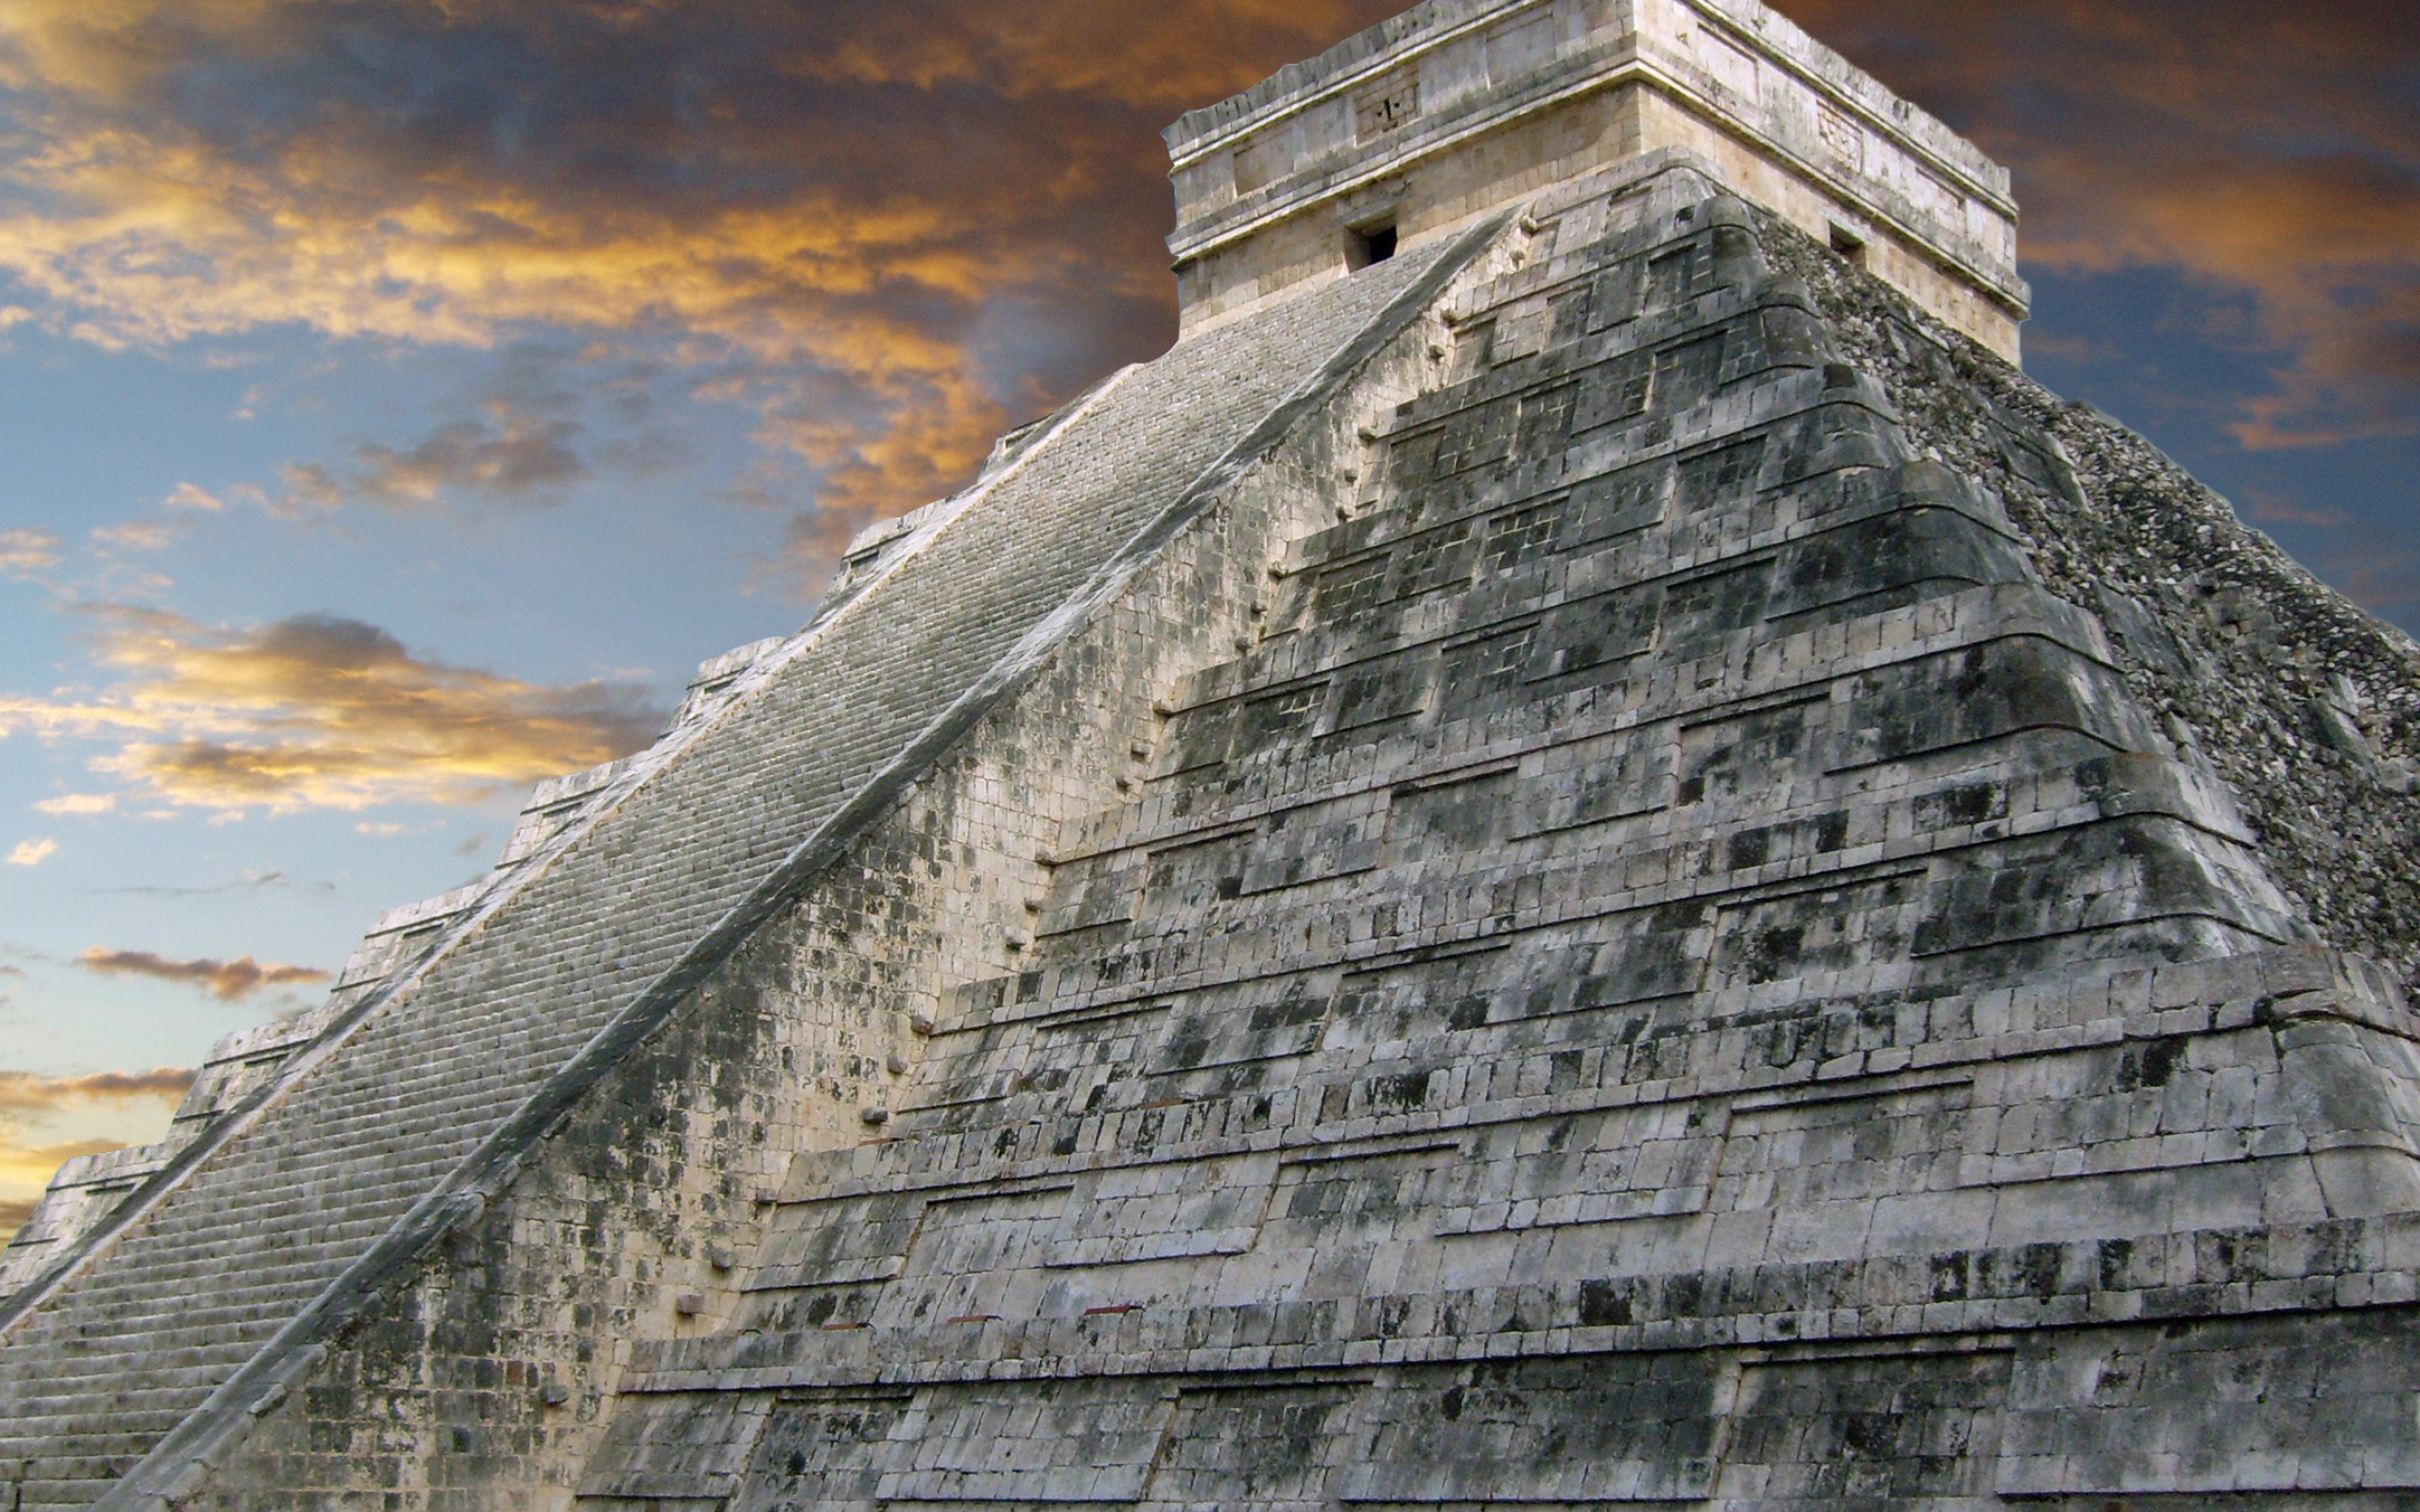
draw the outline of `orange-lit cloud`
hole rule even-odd
[[[791,62],[804,76],[850,84],[903,84],[925,91],[970,85],[996,91],[1011,100],[1056,95],[1089,96],[1168,117],[1244,88],[1273,70],[1408,7],[1358,0],[1166,0],[1138,13],[1119,13],[1090,0],[1021,0],[987,7],[925,2],[870,8],[831,31],[828,44],[802,51]]]
[[[104,1138],[39,1144],[27,1143],[0,1126],[0,1184],[22,1188],[45,1186],[58,1168],[68,1160],[127,1147],[124,1141]],[[28,1218],[37,1199],[24,1197],[0,1200],[0,1244]]]
[[[0,1071],[0,1243],[30,1215],[36,1197],[63,1160],[106,1152],[152,1137],[196,1079],[192,1070],[162,1068],[144,1072],[113,1072],[74,1076],[45,1076],[25,1072]],[[124,1131],[112,1136],[60,1139],[38,1132],[61,1118],[100,1121],[104,1126]]]
[[[2253,449],[2420,432],[2420,116],[2412,82],[2420,74],[2420,10],[2402,0],[2332,0],[2326,5],[2273,5],[2264,0],[2018,0],[1989,7],[1944,7],[1926,0],[1779,0],[1782,9],[1959,126],[2016,169],[2028,263],[2058,272],[2094,274],[2141,266],[2173,269],[2217,294],[2248,301],[2242,329],[2210,335],[2268,352],[2274,387],[2241,400],[2233,433]]]
[[[358,809],[391,800],[465,801],[626,754],[649,740],[663,718],[636,689],[601,681],[551,688],[416,657],[383,631],[354,621],[306,615],[237,631],[202,626],[171,614],[119,607],[103,612],[95,657],[120,679],[88,697],[0,698],[0,732],[23,729],[49,738],[104,739],[116,747],[93,765],[170,803],[220,810]]]
[[[39,867],[60,850],[57,840],[46,837],[38,837],[26,840],[15,846],[7,857],[7,864],[24,868]]]
[[[54,1112],[73,1103],[117,1103],[149,1101],[177,1102],[190,1088],[196,1076],[190,1069],[160,1068],[142,1072],[110,1072],[77,1076],[50,1077],[24,1072],[0,1071],[0,1116],[18,1116]]]
[[[78,962],[85,970],[102,974],[129,974],[199,987],[223,1001],[239,1001],[268,987],[316,984],[329,980],[331,972],[308,967],[260,963],[249,955],[230,961],[202,958],[184,960],[170,959],[149,952],[107,950],[96,947],[84,952]]]
[[[961,482],[999,430],[1170,335],[1161,125],[1402,9],[1404,0],[889,0],[879,5],[769,5],[743,0],[22,0],[0,10],[0,86],[18,92],[16,154],[0,176],[0,273],[47,327],[102,344],[160,345],[296,323],[336,335],[499,348],[536,329],[647,345],[712,398],[749,407],[774,465],[738,491],[796,511],[792,555],[812,568],[863,518],[925,501]],[[2236,417],[2245,444],[2273,447],[2408,430],[2420,421],[2420,131],[2409,89],[2417,13],[2405,0],[2278,7],[2260,0],[2031,0],[1959,8],[1924,0],[1781,0],[1782,7],[2016,165],[2034,264],[2073,273],[2155,265],[2251,301],[2247,338],[2270,350],[2277,380]],[[296,464],[285,482],[289,507],[419,506],[458,495],[536,496],[609,465],[566,418],[491,415]]]
[[[534,327],[645,337],[762,419],[759,441],[804,466],[814,502],[848,521],[922,502],[961,482],[1002,427],[1169,334],[1160,125],[1390,13],[1392,0],[1192,0],[1108,8],[1088,0],[897,0],[881,6],[768,6],[750,0],[564,4],[558,0],[23,0],[0,12],[0,85],[20,91],[21,149],[0,181],[0,262],[52,328],[108,345],[156,345],[298,322],[336,335],[493,346]],[[452,490],[579,475],[565,433],[492,424],[361,451],[350,468],[303,461],[288,479],[291,503],[418,503]],[[994,316],[1003,300],[1058,310],[1053,352],[1001,352]]]

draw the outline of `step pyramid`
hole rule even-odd
[[[2420,650],[2316,585],[2138,439],[2017,373],[1987,163],[1749,0],[1647,7],[1436,0],[1176,129],[1186,336],[1005,441],[969,491],[868,534],[806,630],[716,662],[657,748],[542,791],[493,879],[384,921],[325,1009],[277,1038],[233,1043],[130,1196],[63,1202],[21,1253],[0,1317],[0,1484],[17,1507],[1312,1508],[2420,1507],[2420,1030],[2403,993],[2420,941],[2409,837]],[[1957,217],[1853,178],[1863,235],[1765,170],[1863,109],[1874,174],[1905,150],[1978,195]],[[1760,168],[1670,113],[1677,100],[1774,150]],[[1305,274],[1305,226],[1349,264]]]
[[[1449,378],[1396,410],[1352,517],[1288,543],[1249,648],[1167,691],[1143,795],[1080,825],[1060,845],[1027,969],[954,990],[881,1141],[801,1157],[725,1332],[642,1350],[582,1501],[615,1507],[712,1484],[742,1509],[1098,1502],[1160,1506],[1988,1505],[2021,1498],[2420,1487],[2407,1315],[2413,1294],[2412,1020],[2383,972],[2324,950],[2267,873],[2223,782],[2169,743],[2128,689],[2102,625],[2043,587],[1995,477],[1945,466],[1765,248],[1791,233],[1683,169],[1533,205],[1520,266],[1457,291]],[[2010,439],[2059,467],[2060,444],[2025,427]]]

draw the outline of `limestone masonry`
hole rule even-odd
[[[1183,340],[1005,439],[967,491],[867,532],[809,627],[706,664],[671,731],[636,758],[541,786],[490,879],[381,919],[319,1011],[222,1042],[163,1145],[72,1162],[0,1268],[0,1507],[925,1511],[1119,1506],[1444,1512],[1606,1507],[2420,1509],[2420,648],[2325,590],[2143,441],[2012,367],[2024,303],[2006,173],[1753,0],[1434,0],[1172,129]]]

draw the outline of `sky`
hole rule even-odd
[[[1174,339],[1163,125],[1393,13],[1399,0],[0,0],[0,1233],[15,1227],[60,1159],[154,1138],[215,1038],[311,1005],[375,915],[479,875],[531,782],[629,752],[659,729],[698,661],[800,625],[855,530],[962,485],[997,434]],[[2411,0],[1782,0],[1780,9],[2014,167],[2035,299],[2028,369],[2148,434],[2330,582],[2393,623],[2420,629],[2420,18]]]

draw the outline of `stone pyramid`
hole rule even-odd
[[[493,878],[384,920],[319,1014],[223,1046],[165,1145],[70,1169],[10,1253],[0,1333],[0,1482],[15,1506],[710,1509],[1334,1508],[2420,1508],[2420,1066],[2403,985],[2420,955],[2420,877],[2411,860],[2420,648],[2325,591],[2135,437],[2039,390],[2012,365],[2023,304],[2004,173],[1753,0],[1437,0],[1174,128],[1184,339],[1003,442],[970,490],[868,534],[806,630],[708,664],[672,732],[640,758],[541,789]]]

